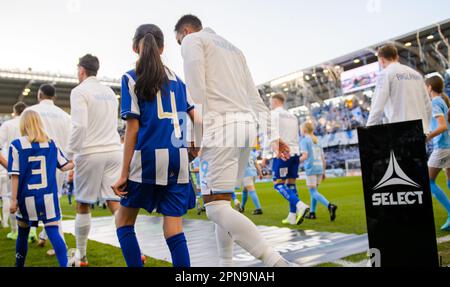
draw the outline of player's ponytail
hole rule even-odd
[[[26,136],[30,142],[44,143],[49,141],[49,137],[47,135],[44,130],[42,121],[38,113],[34,111],[30,110],[25,110],[21,116],[20,125],[20,132],[22,136]]]
[[[312,122],[308,121],[302,124],[302,132],[307,135],[310,136],[314,144],[318,144],[318,139],[314,134],[314,126]]]
[[[160,28],[152,24],[145,24],[137,28],[133,42],[133,47],[140,57],[136,65],[136,70],[137,80],[135,86],[135,94],[146,100],[152,101],[168,80],[165,68],[161,58],[160,52],[164,47],[164,37]]]
[[[448,96],[444,93],[444,88],[445,84],[443,79],[439,76],[436,75],[429,78],[427,78],[425,82],[427,86],[430,86],[432,91],[440,95],[440,96],[444,101],[449,109],[450,107],[450,100]]]

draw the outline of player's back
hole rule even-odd
[[[288,144],[292,155],[299,155],[299,126],[298,119],[293,115],[283,108],[280,107],[271,111],[272,117],[272,125],[274,126],[274,130],[278,132],[278,136],[284,141]]]
[[[120,151],[120,137],[118,133],[118,101],[114,91],[110,88],[102,84],[94,77],[89,77],[72,91],[71,97],[81,97],[82,101],[76,101],[84,106],[82,112],[87,111],[86,135],[84,140],[83,147],[84,153],[88,150],[100,150],[104,147],[113,147]],[[71,106],[73,117],[79,107]]]
[[[5,145],[6,150],[8,150],[10,145],[13,140],[19,138],[20,136],[20,117],[16,117],[12,119],[7,121],[6,121],[1,125],[0,130],[0,145]]]
[[[201,44],[204,51],[205,61],[206,89],[205,93],[207,98],[203,104],[204,113],[207,117],[209,113],[214,114],[239,113],[243,113],[242,118],[249,119],[243,115],[253,113],[249,99],[248,92],[248,70],[243,53],[231,43],[222,37],[218,35],[210,28],[205,28],[199,32],[188,35],[183,42],[195,41]],[[182,53],[190,53],[189,49],[184,49]]]
[[[139,129],[137,141],[135,148],[135,155],[131,164],[130,180],[152,184],[165,185],[169,183],[189,183],[189,176],[188,159],[185,126],[187,119],[187,112],[193,108],[192,104],[188,102],[185,85],[174,73],[167,69],[167,74],[169,81],[153,100],[147,100],[135,95],[134,89],[137,76],[134,70],[127,72],[122,79],[123,87],[129,87],[122,89],[122,118],[127,119],[133,117],[139,119]]]
[[[38,113],[43,121],[44,129],[49,137],[55,140],[59,147],[64,151],[66,150],[70,136],[71,123],[71,119],[69,114],[54,104],[53,100],[44,100],[40,102],[42,103],[27,108],[27,110],[32,110]]]
[[[12,142],[10,148],[9,175],[19,175],[19,191],[18,195],[19,199],[29,196],[38,196],[57,192],[56,180],[55,176],[57,168],[62,166],[66,161],[53,140],[44,143],[30,142],[27,137],[20,137]]]
[[[385,106],[389,109],[387,109],[386,114],[390,123],[420,119],[424,119],[424,126],[425,130],[428,129],[428,122],[429,116],[425,109],[426,105],[429,100],[422,75],[413,69],[405,65],[398,63],[391,63],[383,72],[389,81],[389,87],[384,88],[389,89],[390,95],[389,100],[391,103]]]

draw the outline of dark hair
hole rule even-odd
[[[23,102],[17,102],[13,107],[14,114],[17,116],[20,116],[27,107],[27,105]]]
[[[96,76],[98,71],[100,67],[99,60],[97,57],[90,54],[87,54],[85,55],[79,59],[79,63],[78,65],[84,68],[86,71],[87,76]]]
[[[286,100],[286,98],[284,94],[278,93],[276,95],[275,93],[272,97],[271,95],[271,99],[276,99],[280,101],[284,104]]]
[[[378,57],[381,57],[389,61],[392,61],[397,59],[399,55],[398,56],[398,51],[396,47],[392,44],[387,44],[379,48],[378,53]]]
[[[56,93],[56,90],[54,86],[50,84],[44,84],[40,86],[39,91],[46,97],[51,98],[55,97]]]
[[[160,55],[160,51],[164,46],[164,34],[158,26],[151,24],[146,24],[138,27],[135,33],[133,41],[133,48],[138,52],[140,56],[136,66],[136,72],[137,78],[135,86],[135,94],[146,100],[152,101],[158,92],[163,88],[164,84],[168,82],[168,79],[165,68]],[[140,51],[140,45],[142,39],[142,51]]]
[[[432,77],[426,79],[425,82],[427,86],[430,86],[432,91],[440,95],[448,107],[450,108],[450,100],[446,94],[444,92],[444,88],[445,84],[443,79],[439,76],[435,75],[436,76],[430,76]]]
[[[185,15],[180,18],[175,26],[175,30],[176,32],[180,32],[185,25],[189,25],[193,27],[193,28],[197,30],[201,30],[203,29],[201,20],[197,17],[193,15],[189,14],[187,15]]]

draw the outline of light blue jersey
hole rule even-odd
[[[194,108],[193,103],[188,100],[185,84],[173,73],[167,69],[168,82],[152,101],[146,100],[135,94],[135,85],[137,78],[136,72],[133,70],[126,73],[122,79],[122,89],[121,116],[124,120],[132,118],[138,119],[140,124],[134,156],[131,163],[129,180],[139,183],[153,184],[163,186],[174,184],[189,184],[188,154],[187,150],[186,133],[187,113]]]
[[[429,128],[433,131],[438,128],[438,122],[435,118],[439,116],[444,116],[447,127],[449,130],[434,138],[433,141],[433,145],[434,149],[450,149],[450,125],[447,119],[448,108],[444,100],[439,96],[432,99],[432,120]]]
[[[323,150],[319,144],[314,144],[312,138],[309,136],[305,136],[301,141],[301,152],[309,154],[304,163],[305,170],[307,176],[314,175],[320,175],[324,173],[323,166]]]
[[[19,207],[18,218],[35,227],[39,221],[46,223],[60,220],[61,216],[59,207],[57,181],[56,180],[56,169],[64,166],[69,162],[52,140],[44,143],[30,143],[26,137],[22,137],[12,142],[9,150],[8,171],[9,175],[17,175],[19,179],[17,199]]]
[[[257,174],[257,170],[255,165],[257,158],[257,152],[253,150],[252,150],[250,154],[249,160],[246,168],[244,177],[255,177],[259,174]]]

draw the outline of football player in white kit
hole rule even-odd
[[[42,121],[45,131],[49,137],[54,140],[63,153],[66,153],[71,131],[71,118],[69,114],[55,105],[54,101],[56,100],[56,91],[55,87],[49,84],[44,84],[40,86],[37,94],[38,104],[27,108],[27,110],[31,110],[38,113]],[[56,179],[58,191],[58,195],[60,198],[64,181],[65,173],[58,169],[56,170]],[[38,245],[42,247],[44,246],[47,240],[47,236],[44,229],[39,235],[39,240]],[[62,231],[62,224],[60,224],[59,229],[61,237],[64,239],[64,235]],[[51,251],[47,254],[54,254]]]
[[[96,76],[99,69],[99,62],[97,57],[88,54],[79,59],[78,70],[78,77],[80,84],[72,90],[70,98],[72,121],[72,130],[67,153],[69,159],[74,159],[75,166],[74,187],[74,192],[77,203],[77,212],[75,223],[76,246],[80,253],[80,267],[88,266],[86,252],[88,236],[91,224],[90,206],[100,200],[106,201],[109,209],[113,214],[118,210],[120,197],[116,196],[110,187],[120,175],[122,156],[120,137],[118,133],[118,101],[112,89],[100,83]]]
[[[3,123],[0,128],[0,148],[5,148],[7,153],[8,152],[11,142],[16,139],[20,137],[20,116],[26,108],[26,104],[22,102],[19,102],[14,105],[13,109],[14,117],[10,120]],[[8,178],[6,193],[2,194],[3,206],[3,220],[7,220],[9,216],[10,222],[11,232],[7,234],[7,238],[12,240],[16,240],[18,236],[18,229],[16,215],[14,214],[9,214],[11,199],[11,183]],[[4,150],[2,149],[0,153],[0,163],[3,167],[7,169],[7,160],[4,156]],[[34,231],[34,235],[36,235],[36,231]],[[31,237],[31,231],[30,234]]]
[[[270,112],[261,99],[248,69],[245,58],[242,52],[232,44],[209,28],[203,28],[200,20],[192,15],[185,15],[177,23],[175,29],[177,42],[181,45],[187,87],[196,105],[203,109],[203,128],[202,151],[200,159],[201,187],[208,218],[216,224],[216,236],[221,266],[233,266],[233,242],[235,242],[256,258],[262,260],[265,265],[281,267],[290,265],[282,256],[271,247],[261,235],[254,223],[242,214],[232,208],[230,204],[231,195],[234,190],[237,179],[243,178],[245,169],[250,155],[251,146],[256,140],[257,119],[261,119],[262,130],[268,129],[270,135]],[[289,158],[289,147],[277,137],[273,137],[274,147],[282,157]]]

